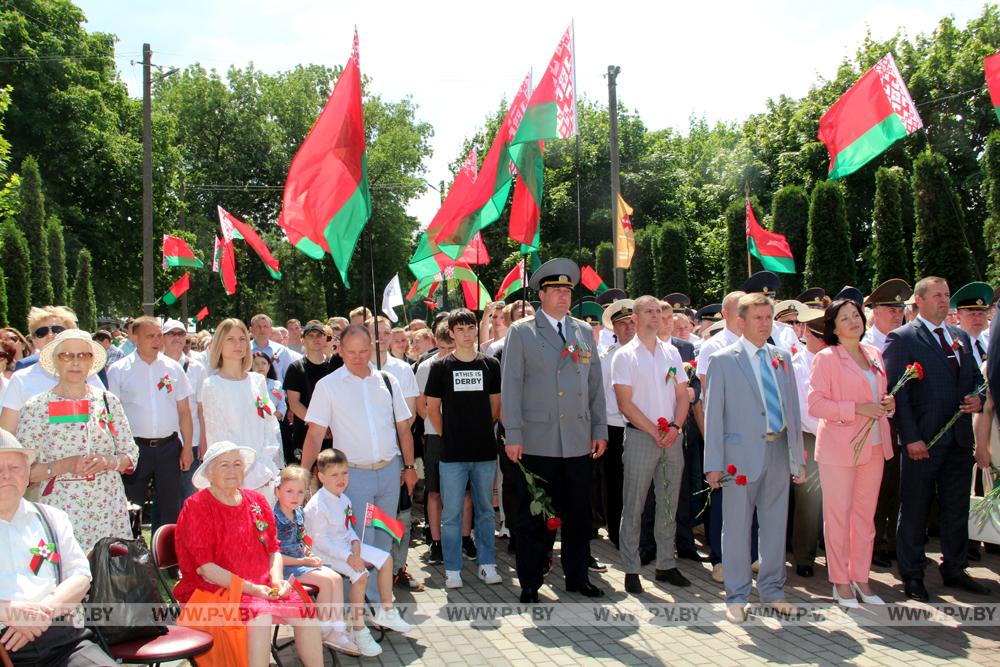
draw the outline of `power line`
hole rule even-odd
[[[78,55],[54,55],[32,56],[20,56],[0,57],[0,63],[35,62],[48,62],[66,60],[119,60],[130,59],[139,54],[134,54],[131,53],[111,56],[103,55],[92,55],[88,56]]]

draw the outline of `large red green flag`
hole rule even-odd
[[[746,233],[748,252],[759,259],[764,269],[772,272],[789,273],[796,273],[794,258],[792,252],[785,236],[765,229],[758,223],[751,206],[749,199],[746,200]]]
[[[572,24],[564,34],[543,76],[532,93],[512,143],[511,154],[517,173],[517,180],[511,213],[509,236],[524,245],[537,249],[536,241],[543,190],[543,140],[569,138],[577,133],[577,122],[575,68],[573,29]]]
[[[196,257],[191,249],[183,239],[174,236],[163,234],[163,258],[164,268],[169,267],[180,267],[203,268],[203,263]]]
[[[581,283],[588,289],[598,294],[600,294],[608,290],[609,288],[596,271],[591,266],[584,266],[581,270]]]
[[[173,305],[190,287],[190,272],[186,273],[170,287],[168,291],[161,299],[166,305]]]
[[[879,155],[896,141],[924,127],[893,57],[890,52],[878,62],[827,111],[820,120],[818,138],[827,146],[831,159],[828,177],[835,180],[851,174]]]
[[[320,259],[326,251],[331,254],[345,285],[349,287],[347,270],[359,237],[371,214],[371,207],[365,147],[365,133],[357,32],[355,32],[352,53],[319,117],[292,161],[285,187],[279,224],[295,247],[314,259]]]
[[[282,276],[279,267],[279,262],[273,256],[265,243],[253,229],[220,206],[216,206],[224,237],[230,242],[237,237],[246,241],[255,251],[264,263],[273,279],[280,280]]]
[[[525,271],[525,262],[523,257],[511,270],[504,279],[496,295],[495,300],[500,301],[506,300],[511,295],[516,294],[518,290],[522,290],[524,286],[526,278]]]
[[[986,82],[994,110],[1000,121],[1000,52],[984,58],[984,66]]]

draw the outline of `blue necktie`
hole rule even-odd
[[[782,430],[783,422],[781,406],[776,382],[772,373],[766,349],[759,349],[756,354],[759,363],[766,407],[769,431],[777,434]]]

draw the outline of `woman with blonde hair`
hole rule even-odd
[[[254,465],[245,472],[245,487],[257,491],[266,497],[271,506],[274,502],[273,481],[284,464],[281,448],[279,425],[275,415],[276,406],[270,395],[265,377],[251,371],[252,357],[249,332],[243,322],[230,317],[219,324],[212,338],[208,353],[208,364],[211,374],[204,382],[198,399],[201,424],[200,451],[205,451],[208,443],[230,441],[254,450],[256,454]]]

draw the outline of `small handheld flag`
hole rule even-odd
[[[401,542],[404,532],[404,524],[396,519],[390,516],[374,505],[370,503],[366,504],[365,526],[372,526],[384,530],[392,536],[397,543]]]
[[[64,400],[62,401],[50,401],[48,405],[48,423],[52,424],[67,423],[86,423],[89,419],[89,400]]]

